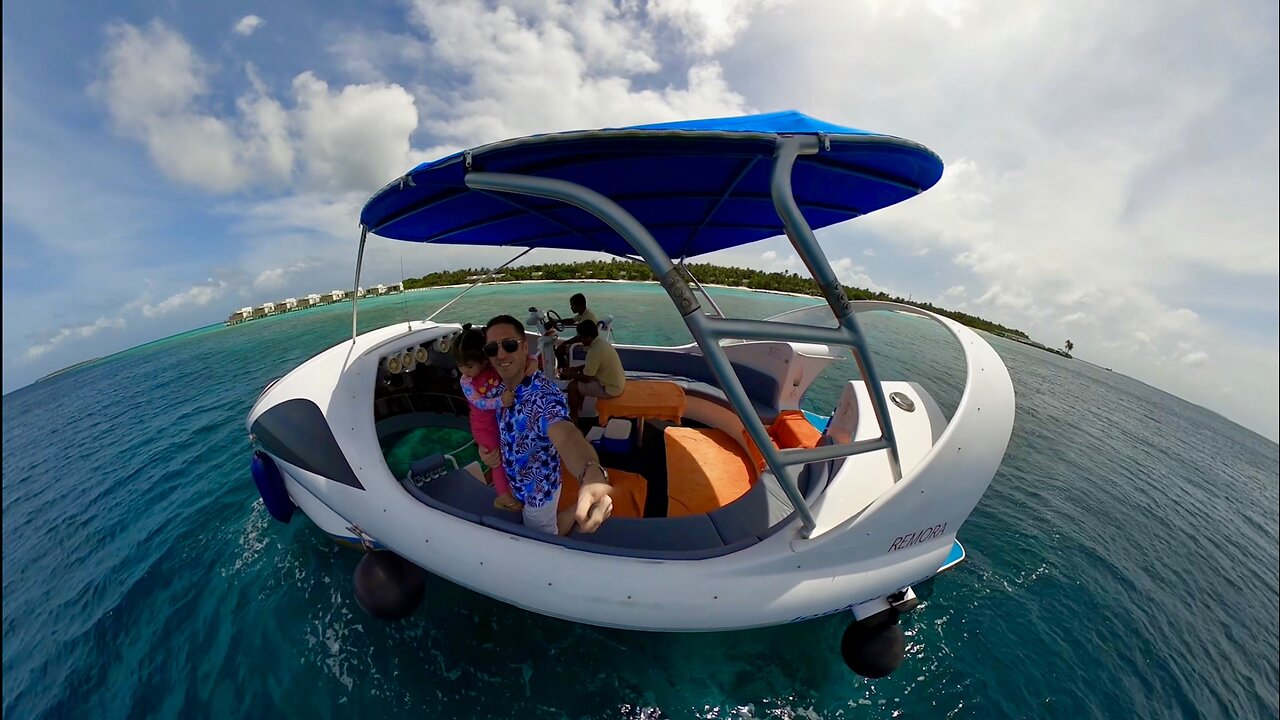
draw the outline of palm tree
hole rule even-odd
[[[1072,341],[1068,339],[1065,343],[1065,349],[1069,354],[1075,346]]]

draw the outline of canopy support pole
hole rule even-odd
[[[359,297],[360,281],[364,249],[365,249],[368,232],[368,227],[361,224],[361,233],[358,250],[352,299],[353,304],[352,313],[352,340],[354,344],[358,334],[357,329],[357,305]]]
[[[785,136],[779,138],[775,151],[771,182],[771,191],[775,207],[793,246],[802,258],[821,291],[854,353],[854,358],[867,386],[881,434],[888,447],[891,472],[895,482],[901,478],[901,467],[898,448],[882,386],[876,373],[862,332],[843,287],[836,276],[794,198],[791,182],[791,173],[796,157],[801,154],[809,155],[819,153],[819,138],[812,136]]]
[[[717,317],[725,317],[725,315],[697,278],[693,274],[682,256],[679,265],[694,283],[697,289],[707,300],[711,305]]]

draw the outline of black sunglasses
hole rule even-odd
[[[515,339],[506,339],[501,342],[501,348],[508,353],[515,353],[519,348],[522,341]],[[490,342],[483,346],[483,350],[486,356],[495,358],[498,354],[499,346],[499,342]]]

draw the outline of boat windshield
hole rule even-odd
[[[766,321],[775,322],[783,322],[828,328],[837,328],[837,322],[829,306],[824,303],[820,303],[815,305],[794,309],[766,318]]]
[[[944,417],[949,420],[954,414],[964,387],[964,355],[954,339],[941,325],[907,313],[887,311],[882,308],[869,311],[855,305],[861,328],[866,335],[868,346],[882,380],[912,381],[918,384],[937,402]],[[831,403],[846,380],[859,378],[860,374],[848,345],[827,345],[830,356],[837,359],[816,377],[801,404],[802,408],[820,414],[831,413]],[[769,316],[765,321],[826,328],[836,328],[835,316],[824,302]]]

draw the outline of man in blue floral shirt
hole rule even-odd
[[[502,462],[514,495],[524,504],[523,517],[525,526],[553,534],[566,534],[576,525],[580,532],[593,532],[612,514],[609,479],[593,447],[570,420],[566,399],[562,391],[540,371],[526,372],[527,338],[523,323],[508,314],[491,319],[486,327],[485,353],[508,389],[514,390],[513,404],[498,411],[500,451],[481,452],[481,457],[491,468]],[[558,518],[556,510],[560,494],[562,461],[578,478],[581,486],[576,505]]]

